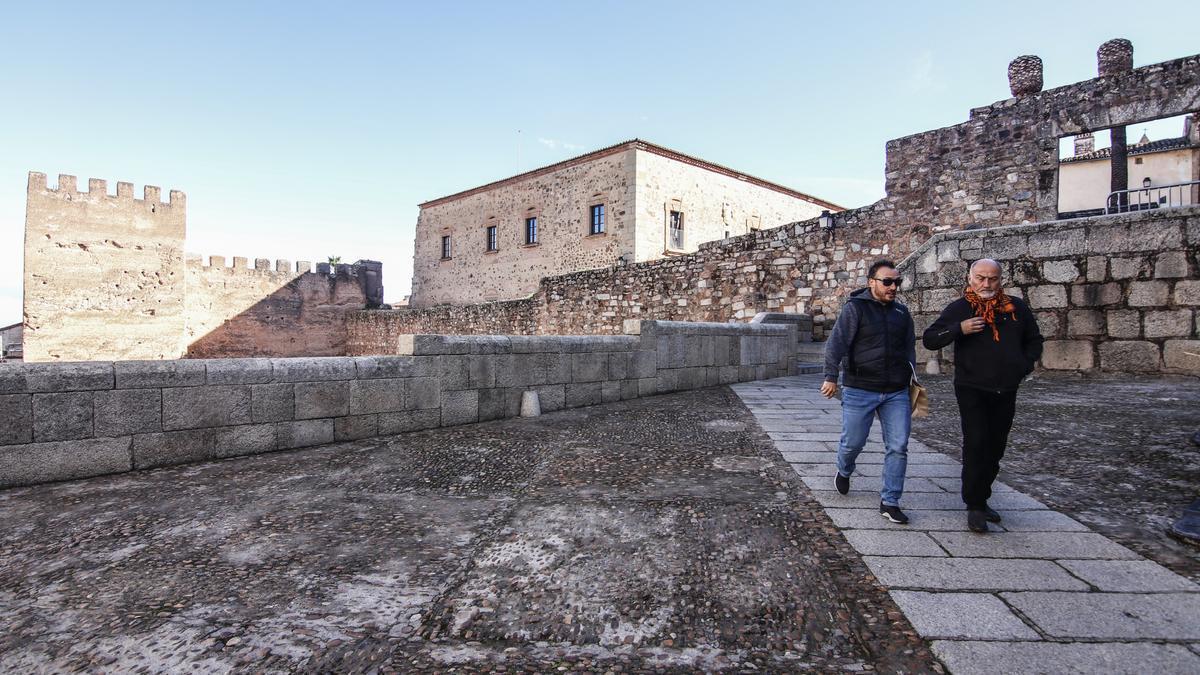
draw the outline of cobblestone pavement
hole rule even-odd
[[[1200,428],[1200,380],[1192,378],[1142,378],[1120,375],[1083,378],[1075,374],[1037,375],[1022,386],[1008,452],[1002,462],[1001,479],[1122,544],[1200,583],[1200,548],[1168,536],[1170,526],[1193,500],[1200,497],[1200,448],[1189,440]],[[924,377],[935,414],[919,422],[916,433],[935,449],[960,457],[961,431],[950,377]]]
[[[982,536],[966,531],[965,514],[958,492],[960,466],[956,460],[912,438],[903,506],[913,520],[909,526],[892,525],[878,515],[882,449],[878,429],[874,429],[846,496],[833,490],[836,451],[840,434],[840,402],[819,396],[819,375],[733,385],[784,455],[921,634],[952,673],[1036,672],[1200,673],[1200,586],[1006,485],[999,484],[990,504],[1004,516],[996,531]]]
[[[941,671],[927,646],[730,389],[716,388],[519,419],[409,434],[404,436],[0,492],[0,672],[384,672],[573,671],[622,672]]]

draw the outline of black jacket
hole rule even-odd
[[[1000,341],[995,340],[990,326],[985,326],[983,331],[969,335],[962,334],[961,322],[976,315],[969,302],[961,298],[949,304],[937,319],[923,334],[923,344],[927,349],[937,350],[954,343],[955,384],[999,392],[1015,391],[1025,376],[1031,372],[1042,353],[1043,339],[1034,316],[1024,301],[1019,298],[1011,298],[1015,311],[1015,320],[1008,314],[995,313]]]
[[[843,386],[888,393],[907,388],[913,375],[911,364],[915,362],[915,332],[912,318],[905,305],[898,302],[883,303],[875,299],[867,287],[852,293],[842,309],[825,348],[825,381],[836,382],[839,370],[843,372]]]

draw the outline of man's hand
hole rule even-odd
[[[825,381],[821,387],[821,394],[827,398],[832,398],[837,392],[838,388],[836,383]]]
[[[973,317],[961,322],[960,325],[961,330],[964,335],[968,335],[980,332],[984,330],[986,323],[982,317]]]

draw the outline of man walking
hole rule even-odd
[[[910,520],[899,507],[906,472],[908,439],[911,427],[911,412],[908,387],[915,370],[915,334],[913,321],[906,307],[895,299],[903,280],[890,260],[878,260],[868,270],[868,287],[853,292],[843,307],[825,347],[825,371],[821,392],[827,399],[836,395],[839,370],[842,375],[843,428],[838,451],[835,487],[843,495],[848,494],[857,458],[865,445],[873,419],[877,414],[881,423],[885,447],[880,508],[880,514],[891,522],[905,524]]]
[[[922,336],[926,349],[937,350],[953,343],[955,364],[954,387],[960,413],[963,439],[962,498],[968,511],[968,528],[980,534],[988,531],[987,522],[1000,522],[1002,516],[987,505],[1014,417],[1017,391],[1020,383],[1033,369],[1042,352],[1043,338],[1032,313],[1024,301],[1008,296],[1001,288],[1001,266],[992,259],[981,259],[971,265],[964,297],[950,303]]]

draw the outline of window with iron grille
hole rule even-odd
[[[489,252],[493,252],[498,250],[497,227],[493,225],[486,228],[486,250]]]
[[[451,256],[451,238],[448,234],[442,237],[442,259],[449,259]]]
[[[589,234],[593,235],[605,233],[605,204],[598,204],[590,206],[590,223]]]
[[[527,245],[538,244],[538,221],[537,217],[531,217],[526,219],[525,224],[525,242]]]
[[[678,211],[669,211],[669,233],[668,246],[672,249],[682,250],[684,246],[683,214]]]

